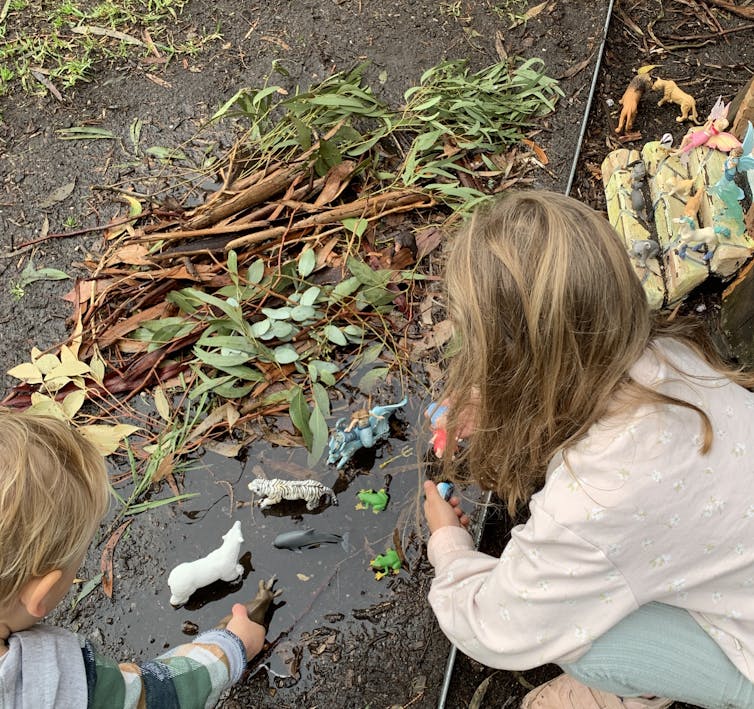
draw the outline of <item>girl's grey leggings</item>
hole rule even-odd
[[[754,709],[754,685],[732,663],[719,647],[686,611],[661,603],[649,603],[632,613],[594,642],[590,650],[573,664],[561,665],[564,671],[585,685],[622,696],[654,695],[685,702],[706,709]]]

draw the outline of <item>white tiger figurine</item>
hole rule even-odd
[[[247,485],[249,490],[262,498],[259,503],[261,510],[285,500],[305,500],[307,510],[312,511],[318,506],[322,496],[326,496],[333,505],[337,505],[337,499],[333,490],[316,480],[295,480],[267,479],[257,478]]]

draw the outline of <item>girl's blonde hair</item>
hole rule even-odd
[[[620,388],[622,401],[670,404],[691,408],[701,416],[704,432],[703,453],[711,446],[712,431],[708,416],[693,404],[660,394],[633,381],[627,372],[657,336],[672,336],[684,341],[734,380],[750,385],[752,378],[726,368],[696,324],[688,322],[662,323],[651,315],[643,288],[615,231],[600,214],[574,199],[547,191],[511,193],[475,212],[451,246],[446,269],[449,314],[456,332],[444,396],[451,403],[448,414],[448,440],[454,440],[454,430],[462,429],[470,409],[474,411],[475,433],[453,466],[446,455],[444,475],[458,478],[458,462],[464,462],[467,475],[485,489],[494,490],[513,514],[543,484],[546,467],[553,455],[577,441],[605,412]]]
[[[108,505],[109,496],[108,481],[103,457],[95,447],[67,424],[55,418],[0,409],[0,610],[15,601],[24,585],[33,578],[42,576],[56,569],[66,569],[85,552]]]

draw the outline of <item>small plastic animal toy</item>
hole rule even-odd
[[[372,509],[373,513],[378,513],[385,510],[389,500],[389,496],[384,488],[376,492],[372,489],[362,489],[357,495],[359,502],[354,509]]]
[[[343,537],[339,535],[335,534],[317,532],[313,529],[307,529],[305,530],[297,530],[280,534],[274,539],[273,544],[276,548],[295,550],[306,548],[313,548],[322,544],[339,543],[343,543]]]
[[[388,420],[390,413],[406,405],[408,399],[404,397],[401,401],[395,404],[374,407],[370,409],[361,409],[352,416],[351,420],[347,425],[344,418],[338,419],[329,440],[328,449],[328,464],[336,464],[337,469],[343,468],[356,452],[362,448],[371,448],[379,441],[388,437],[390,429]]]
[[[317,508],[322,497],[326,496],[333,505],[337,505],[337,498],[333,490],[322,483],[313,479],[292,481],[277,479],[266,479],[258,478],[248,484],[249,490],[253,493],[261,496],[259,504],[261,510],[286,500],[305,500],[307,510],[311,511]]]
[[[246,608],[248,618],[253,621],[261,625],[266,626],[267,614],[270,606],[275,598],[279,596],[283,593],[282,589],[273,591],[273,587],[276,580],[275,575],[266,581],[260,579],[257,594],[253,600],[244,604]],[[217,627],[221,629],[225,628],[232,618],[232,614],[227,614],[219,623]]]
[[[690,129],[684,137],[676,154],[680,154],[682,163],[688,162],[688,153],[695,148],[704,146],[726,152],[743,147],[735,136],[725,130],[729,125],[727,117],[729,104],[725,105],[720,96],[713,107],[703,127]]]
[[[236,521],[229,531],[223,537],[223,545],[202,558],[191,562],[181,563],[170,572],[168,579],[168,585],[171,591],[170,604],[179,605],[187,602],[192,594],[197,590],[219,580],[230,582],[237,580],[242,576],[244,570],[242,565],[238,563],[240,548],[243,541],[240,521]]]
[[[680,225],[678,236],[681,246],[678,252],[679,258],[685,258],[688,247],[698,252],[705,246],[706,252],[702,257],[705,262],[711,259],[718,245],[720,236],[730,237],[730,230],[726,227],[710,226],[697,229],[695,220],[687,215],[672,220]]]
[[[441,481],[436,486],[438,493],[445,502],[449,501],[452,496],[454,492],[454,487],[453,483],[445,481]]]
[[[624,127],[627,132],[632,130],[637,113],[640,100],[646,90],[652,87],[652,80],[648,73],[640,73],[633,77],[619,102],[622,107],[619,118],[619,122],[615,132],[620,133],[624,131]]]
[[[664,133],[661,137],[659,141],[660,145],[664,150],[669,151],[672,147],[674,139],[671,133]]]
[[[396,576],[402,567],[401,561],[396,551],[389,547],[384,554],[378,555],[370,561],[370,566],[375,572],[375,579],[379,580],[385,576],[392,572]]]
[[[659,244],[650,239],[644,240],[633,240],[631,243],[631,248],[629,252],[630,256],[635,259],[642,268],[648,268],[647,259],[657,257],[659,253]]]
[[[665,80],[658,78],[653,82],[652,89],[663,93],[662,97],[657,104],[659,108],[666,103],[675,103],[681,108],[681,115],[675,118],[678,123],[688,120],[697,124],[699,123],[696,108],[695,99],[689,94],[680,89],[674,80]]]
[[[633,209],[637,217],[642,219],[646,222],[649,217],[643,192],[642,190],[646,176],[646,167],[643,162],[639,160],[633,164],[630,175],[631,177],[631,192],[630,196]]]

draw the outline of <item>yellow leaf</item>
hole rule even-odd
[[[45,382],[44,386],[47,391],[53,393],[58,391],[72,381],[68,376],[50,377],[48,374],[45,378]]]
[[[47,374],[55,368],[60,366],[60,360],[55,354],[46,354],[39,357],[35,362],[35,364],[43,374]]]
[[[42,355],[42,351],[40,350],[35,346],[31,348],[31,361],[36,364],[36,360]]]
[[[60,366],[55,368],[48,373],[45,378],[46,383],[52,380],[62,377],[71,377],[84,375],[90,372],[89,366],[84,362],[79,361],[71,349],[67,345],[62,345],[60,354],[61,362]]]
[[[155,388],[153,393],[154,397],[155,407],[162,418],[168,423],[171,421],[170,408],[167,398],[162,388],[158,386]]]
[[[310,580],[311,576],[308,576],[302,573],[297,573],[297,578],[302,581],[306,581]]]
[[[121,440],[137,430],[138,427],[126,424],[117,424],[112,426],[98,424],[92,425],[82,426],[78,428],[79,432],[88,440],[95,445],[102,455],[108,455],[114,453],[119,446]]]
[[[525,19],[527,20],[531,19],[539,14],[546,8],[548,4],[548,0],[528,9],[524,16]]]
[[[653,69],[657,67],[659,65],[644,65],[638,69],[637,70],[637,74],[644,74],[648,73]]]
[[[92,378],[97,382],[101,384],[103,383],[105,372],[105,366],[103,361],[96,351],[92,356],[89,363]]]
[[[83,405],[86,398],[86,391],[78,390],[73,392],[72,392],[65,397],[62,403],[62,408],[68,419],[73,419]]]
[[[38,368],[34,364],[27,362],[16,366],[9,370],[6,374],[33,384],[42,382],[42,374]]]
[[[54,417],[63,420],[67,420],[67,417],[61,405],[50,397],[37,392],[31,393],[31,400],[32,404],[28,410],[35,413]]]

